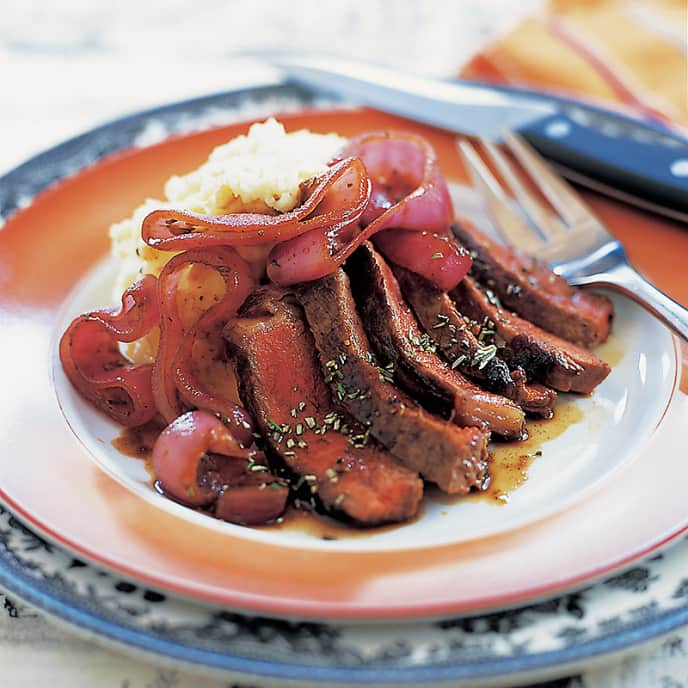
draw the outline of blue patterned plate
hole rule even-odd
[[[0,508],[0,586],[40,610],[94,639],[203,671],[219,671],[225,676],[263,686],[373,685],[377,686],[410,684],[472,686],[495,685],[564,676],[637,647],[688,622],[688,540],[642,564],[584,590],[522,608],[485,615],[419,623],[346,625],[276,620],[221,611],[145,589],[73,558],[71,554],[37,537],[8,512]]]

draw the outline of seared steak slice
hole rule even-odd
[[[435,483],[448,493],[466,493],[472,488],[482,488],[487,476],[487,444],[490,433],[474,427],[461,428],[424,411],[416,402],[388,381],[385,370],[377,367],[355,306],[347,275],[340,269],[333,274],[303,286],[298,293],[318,350],[323,368],[340,404],[352,415],[367,427],[371,435],[390,450],[405,466],[422,474],[424,478]]]
[[[308,331],[300,307],[284,292],[273,289],[262,289],[252,295],[238,316],[227,324],[224,333],[236,364],[242,401],[252,414],[272,456],[281,459],[321,501],[328,509],[341,512],[358,523],[368,525],[405,520],[415,515],[422,495],[422,482],[416,473],[398,464],[386,451],[372,443],[365,446],[343,432],[348,430],[360,436],[364,434],[347,416],[336,412],[327,386],[324,381],[311,335]]]
[[[498,354],[486,359],[482,352],[486,345],[479,341],[471,326],[471,320],[460,313],[450,297],[421,276],[399,266],[391,265],[405,299],[411,307],[422,326],[436,345],[438,353],[450,363],[451,367],[480,382],[483,386],[514,401],[527,412],[545,417],[552,417],[557,392],[542,385],[527,383],[523,370],[511,370]],[[476,329],[476,333],[481,335],[482,329]]]
[[[494,293],[507,309],[512,310],[527,320],[562,338],[585,347],[591,347],[605,341],[609,334],[613,309],[610,300],[604,296],[571,287],[564,279],[557,275],[543,262],[529,256],[523,255],[493,241],[466,220],[451,226],[457,240],[470,251],[473,258],[472,275]]]
[[[494,299],[471,278],[467,276],[450,295],[455,299],[459,310],[480,323],[484,322],[495,331],[497,341],[502,340],[506,343],[499,353],[512,367],[522,367],[530,379],[534,378],[560,391],[590,393],[610,372],[609,365],[590,352],[545,331],[524,319],[497,306]]]
[[[512,439],[523,437],[526,416],[518,406],[506,398],[484,390],[468,380],[457,370],[453,370],[436,353],[436,346],[427,334],[422,331],[409,307],[403,300],[399,286],[389,266],[370,244],[366,243],[349,259],[346,269],[365,330],[384,370],[397,382],[430,410],[450,415],[456,425],[483,427],[505,438]]]
[[[527,376],[524,369],[519,366],[514,366],[511,371],[511,375],[515,389],[513,398],[522,408],[530,414],[544,418],[550,418],[554,415],[554,410],[557,394],[555,390],[542,384],[527,381]]]

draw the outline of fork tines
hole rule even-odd
[[[504,145],[516,159],[535,187],[541,191],[552,208],[547,207],[530,189],[506,154],[495,143],[479,138],[480,145],[499,174],[514,194],[518,208],[502,187],[481,156],[476,146],[464,139],[457,140],[458,148],[470,173],[475,186],[479,188],[498,231],[505,242],[526,252],[537,254],[548,243],[564,237],[567,230],[584,222],[591,217],[591,212],[580,199],[575,191],[559,177],[522,137],[515,133],[503,131]]]

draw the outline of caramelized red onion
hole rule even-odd
[[[154,470],[160,484],[165,492],[184,504],[195,507],[207,506],[215,502],[216,515],[228,521],[249,524],[263,523],[277,518],[284,510],[288,494],[288,487],[269,472],[261,453],[244,447],[225,424],[213,415],[202,411],[191,411],[180,416],[164,429],[154,445],[152,456]]]
[[[447,228],[452,219],[453,211],[450,197],[433,148],[422,138],[406,132],[382,132],[365,134],[352,139],[343,154],[360,156],[372,181],[371,200],[362,218],[367,227],[366,232],[386,258],[421,275],[445,291],[452,289],[464,278],[471,264],[470,255],[447,236]]]
[[[81,315],[73,321],[62,336],[59,347],[59,354],[65,374],[78,392],[94,405],[120,424],[130,428],[151,421],[156,413],[151,383],[152,365],[133,365],[122,356],[117,342],[131,342],[147,334],[159,321],[156,277],[146,275],[125,291],[122,297],[122,307],[118,310],[101,310]]]
[[[404,230],[387,230],[376,235],[374,242],[376,247],[389,261],[420,274],[445,292],[449,292],[457,286],[470,270],[472,259],[469,252],[445,235],[433,233]]]
[[[359,245],[383,230],[400,229],[445,234],[452,217],[451,200],[434,151],[423,138],[404,132],[373,132],[352,139],[325,174],[301,185],[305,200],[295,210],[279,215],[245,213],[211,216],[177,210],[161,210],[150,213],[143,221],[142,236],[147,244],[157,249],[174,251],[217,246],[245,246],[276,243],[268,257],[267,273],[272,282],[283,286],[313,280],[334,272]],[[405,266],[425,276],[443,288],[456,286],[464,275],[460,250],[445,246],[439,262],[430,264],[423,252],[416,261],[412,248],[423,242],[403,240],[401,246],[394,251],[390,248],[393,235],[380,242],[380,248],[403,258]]]
[[[184,252],[172,258],[165,266],[158,280],[161,315],[160,340],[156,359],[153,369],[153,393],[158,410],[169,424],[186,410],[185,406],[207,410],[220,415],[232,424],[232,431],[238,440],[247,443],[251,442],[252,423],[249,415],[242,407],[228,400],[215,396],[204,389],[193,369],[192,358],[194,345],[201,336],[205,339],[205,345],[217,351],[224,351],[221,335],[222,328],[230,317],[234,315],[255,285],[248,266],[238,255],[234,249],[227,247],[216,247],[208,249],[198,248]],[[203,313],[193,325],[187,329],[183,326],[177,304],[178,285],[185,268],[195,264],[201,264],[216,270],[225,281],[225,293],[222,299]]]
[[[404,132],[373,132],[352,139],[340,155],[346,159],[353,155],[362,161],[372,185],[368,203],[358,223],[335,233],[313,231],[277,245],[269,256],[268,275],[273,282],[284,285],[313,280],[332,273],[367,239],[390,234],[382,245],[391,246],[400,229],[446,234],[452,215],[451,200],[434,151],[423,138]],[[403,240],[393,255],[403,256],[404,265],[442,287],[454,288],[466,274],[459,249],[450,241],[443,249],[441,257],[436,255],[438,251],[414,253],[420,242],[424,247],[431,242]],[[429,263],[428,258],[433,255],[438,262]]]
[[[348,157],[332,165],[323,175],[303,183],[301,188],[305,198],[301,205],[289,212],[278,215],[246,213],[212,216],[183,211],[169,210],[154,211],[145,218],[142,225],[142,238],[150,246],[159,250],[178,251],[215,246],[252,246],[289,240],[312,230],[326,230],[330,233],[337,233],[340,229],[358,221],[367,204],[370,193],[370,183],[360,160]]]
[[[384,131],[367,133],[351,139],[341,155],[360,157],[372,182],[371,204],[367,207],[363,217],[363,221],[369,232],[372,224],[374,229],[368,236],[387,228],[394,228],[445,233],[452,219],[452,205],[446,183],[440,169],[434,149],[423,137],[402,131]]]

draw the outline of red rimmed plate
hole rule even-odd
[[[688,521],[682,488],[688,469],[680,460],[681,433],[688,421],[688,394],[680,388],[681,362],[676,344],[665,330],[634,305],[618,300],[617,344],[622,350],[609,381],[592,398],[575,402],[583,411],[581,420],[545,448],[545,456],[533,466],[530,480],[504,508],[477,502],[438,506],[415,523],[369,537],[327,542],[299,532],[240,529],[192,513],[158,496],[124,466],[131,460],[111,454],[108,443],[113,431],[71,392],[55,365],[54,342],[66,320],[83,306],[99,304],[99,289],[107,290],[107,226],[126,216],[144,197],[158,195],[165,178],[200,165],[212,147],[246,130],[245,124],[173,139],[152,148],[123,153],[94,165],[37,197],[28,208],[12,217],[0,234],[1,319],[0,376],[7,390],[0,430],[5,449],[0,460],[0,497],[27,523],[86,558],[153,585],[205,601],[266,614],[329,618],[387,618],[452,614],[518,603],[589,581],[665,544],[684,530]],[[400,127],[419,130],[436,146],[445,175],[458,182],[461,176],[451,137],[383,114],[364,110],[308,113],[283,117],[288,127],[353,134],[370,129]],[[675,228],[599,201],[597,208],[611,227],[633,243],[645,231],[655,230],[660,238],[671,239]]]

